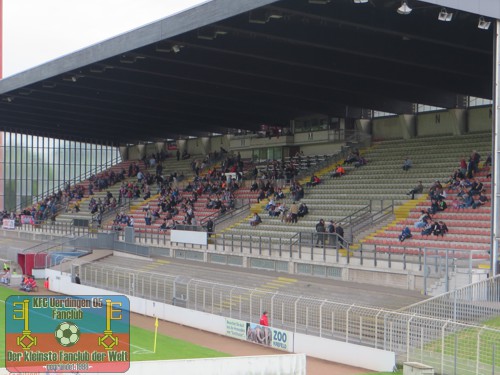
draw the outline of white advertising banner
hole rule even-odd
[[[7,219],[3,219],[3,223],[2,228],[5,229],[15,229],[15,220]]]
[[[294,336],[293,332],[288,331],[272,327],[263,326],[255,323],[238,320],[236,319],[226,318],[226,335],[235,338],[252,342],[263,345],[269,346],[273,348],[290,352],[294,352],[293,343]]]
[[[175,230],[171,230],[170,237],[171,242],[181,243],[185,243],[203,245],[207,245],[208,240],[207,239],[207,232],[201,231],[176,230]]]

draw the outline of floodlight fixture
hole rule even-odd
[[[401,6],[397,9],[397,13],[403,15],[408,15],[412,12],[412,8],[409,7],[406,0],[403,0]]]
[[[364,4],[369,2],[369,0],[354,0],[352,1],[356,4]]]
[[[451,21],[453,17],[453,13],[446,10],[446,8],[442,8],[438,16],[438,20],[445,22],[449,22]]]
[[[485,20],[485,18],[481,16],[479,19],[478,26],[479,29],[484,30],[488,30],[491,24],[491,21],[489,21]]]
[[[197,34],[198,39],[207,40],[214,40],[219,35],[225,35],[229,32],[223,30],[217,29],[213,27],[206,27],[198,29]]]

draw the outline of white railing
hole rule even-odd
[[[393,311],[347,303],[279,293],[182,277],[178,277],[104,264],[88,263],[78,267],[83,284],[99,287],[157,301],[179,305],[190,309],[243,320],[257,321],[263,310],[269,311],[270,324],[274,327],[307,334],[396,352],[399,361],[418,361],[434,366],[438,374],[473,374],[500,373],[500,330],[489,326],[460,323],[455,321],[410,313]],[[470,304],[479,310],[483,307],[478,302]]]

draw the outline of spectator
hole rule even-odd
[[[405,227],[402,231],[398,238],[399,238],[399,241],[402,242],[406,239],[412,237],[412,234],[410,228],[407,226],[405,226]]]
[[[326,231],[325,224],[323,219],[319,219],[321,220],[317,223],[315,228],[317,233],[317,238],[316,245],[322,244],[320,245],[323,246],[324,244],[324,234]]]
[[[403,164],[402,168],[404,171],[408,171],[412,166],[412,163],[411,158],[410,160],[408,156],[404,161]]]
[[[267,311],[264,311],[260,319],[260,320],[259,324],[263,326],[269,326],[268,318],[267,313],[268,315]]]
[[[413,201],[415,194],[421,194],[423,191],[423,186],[422,181],[418,181],[418,184],[411,190],[407,193],[407,195],[411,195],[411,198]]]
[[[206,224],[206,228],[208,233],[208,237],[210,238],[214,231],[214,221],[213,223],[212,219],[209,219]]]
[[[332,178],[336,177],[340,177],[344,175],[345,173],[345,169],[340,165],[338,165],[336,169],[331,175]]]
[[[299,209],[295,201],[294,201],[291,206],[290,209],[291,219],[291,223],[297,223],[298,221],[298,213]]]
[[[254,213],[254,215],[250,221],[250,225],[252,226],[256,226],[262,222],[262,220],[258,214],[256,213]]]
[[[77,275],[76,273],[75,278],[75,283],[77,284],[81,284],[81,281],[78,273]]]
[[[11,272],[9,267],[8,266],[5,270],[4,268],[4,272],[1,278],[0,277],[0,282],[7,285],[10,285],[11,276]]]
[[[308,209],[307,205],[305,203],[301,203],[298,209],[298,217],[304,217],[309,212]]]
[[[335,233],[336,231],[338,242],[339,240],[340,247],[344,248],[345,247],[344,230],[340,223],[337,223],[335,227]]]
[[[330,220],[328,227],[327,225],[327,229],[329,240],[329,244],[333,246],[336,244],[335,225],[333,220]]]

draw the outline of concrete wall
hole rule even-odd
[[[457,123],[457,117],[449,110],[439,111],[426,113],[422,113],[416,116],[416,136],[450,135],[459,133],[460,127]],[[389,117],[374,119],[372,127],[373,137],[374,140],[392,139],[404,138],[404,133],[398,116]],[[478,107],[467,110],[467,133],[491,131],[492,127],[492,120],[490,114],[491,107]]]
[[[396,116],[393,117],[390,117],[378,119],[374,119],[372,127],[373,134],[372,135],[374,140],[391,139],[403,138],[403,132],[400,123],[399,118]]]
[[[306,145],[300,146],[300,150],[304,152],[305,155],[317,155],[332,154],[336,153],[341,150],[342,144],[340,143],[330,143],[326,144]]]
[[[492,126],[491,107],[482,107],[478,108],[475,108],[468,111],[468,116],[469,132],[492,131]]]
[[[433,112],[421,114],[417,115],[417,136],[447,135],[453,134],[454,124],[455,119],[447,110],[446,112]]]

